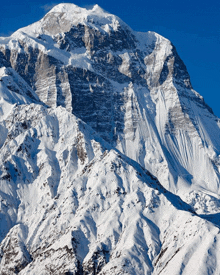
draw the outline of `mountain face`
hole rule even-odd
[[[154,32],[140,33],[134,31],[117,17],[106,12],[96,5],[90,11],[71,4],[61,4],[56,6],[39,21],[27,27],[20,29],[7,38],[0,37],[0,130],[0,274],[42,275],[51,274],[190,274],[219,274],[219,220],[220,122],[198,93],[193,90],[187,70],[171,42]]]
[[[61,107],[48,109],[36,103],[15,106],[5,121],[5,130],[7,134],[1,150],[1,221],[0,274],[163,274],[179,274],[184,261],[186,273],[194,267],[197,254],[203,255],[199,263],[199,267],[196,274],[206,274],[210,267],[207,263],[214,256],[217,262],[220,255],[215,243],[219,241],[219,228],[208,221],[208,217],[199,217],[189,205],[163,187],[155,177],[137,163],[123,155],[114,149],[94,132],[90,127]],[[206,251],[213,251],[210,256]],[[219,268],[217,264],[211,268]]]

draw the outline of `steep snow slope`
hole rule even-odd
[[[39,98],[37,96],[34,92],[22,78],[11,68],[1,67],[0,70],[0,121],[2,121],[6,118],[14,104],[25,104],[35,102],[39,102]]]
[[[18,104],[29,104],[35,102],[39,102],[39,98],[37,96],[27,83],[11,68],[0,67],[0,129],[1,133],[0,138],[0,148],[4,143],[6,136],[7,138],[8,131],[5,125],[5,120],[11,111],[14,106]]]
[[[200,95],[192,89],[189,76],[185,66],[170,41],[153,32],[143,33],[134,32],[119,18],[104,11],[96,5],[90,11],[72,4],[61,4],[56,6],[38,22],[19,30],[7,38],[0,38],[0,65],[13,67],[27,82],[35,90],[41,101],[51,107],[62,106],[90,125],[95,130],[107,141],[122,152],[139,163],[153,173],[167,189],[177,193],[183,197],[186,192],[195,191],[199,194],[204,192],[213,196],[219,193],[219,155],[220,141],[219,120],[213,114]]]
[[[213,224],[195,215],[190,206],[183,202],[180,198],[165,190],[151,174],[137,163],[116,151],[96,134],[91,128],[61,107],[53,109],[47,109],[40,105],[31,104],[15,106],[5,121],[8,134],[2,147],[0,156],[1,174],[1,238],[3,238],[0,248],[0,274],[42,275],[47,274],[181,274],[187,274],[188,270],[194,270],[195,274],[207,274],[207,270],[213,269],[218,274],[218,256],[219,229]],[[195,267],[195,261],[199,263]],[[210,255],[207,251],[212,251]]]

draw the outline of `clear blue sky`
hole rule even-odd
[[[130,0],[126,1],[114,0],[109,1],[99,0],[90,0],[84,1],[76,0],[74,1],[68,1],[82,7],[90,6],[94,4],[98,4],[104,9],[118,16],[132,28],[137,31],[154,31],[168,38],[175,45],[180,56],[186,65],[190,75],[192,84],[195,90],[201,94],[217,116],[220,117],[220,0],[203,1],[191,0],[180,1],[168,0],[153,0],[149,1],[145,0]],[[42,0],[15,0],[1,1],[0,18],[0,36],[7,36],[19,28],[28,25],[42,18],[49,8],[56,4],[67,1],[56,1],[49,2]]]

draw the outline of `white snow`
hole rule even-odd
[[[130,31],[135,38],[136,49],[125,49],[119,52],[110,52],[114,57],[121,58],[122,63],[118,67],[118,72],[129,77],[131,81],[120,83],[105,76],[111,85],[112,92],[120,94],[124,99],[118,109],[123,115],[123,130],[118,133],[116,127],[117,140],[114,148],[106,142],[91,128],[71,113],[71,97],[67,109],[60,107],[46,108],[28,84],[11,68],[0,67],[0,254],[0,274],[7,274],[23,264],[20,275],[48,274],[48,270],[54,274],[62,274],[79,271],[79,266],[84,269],[101,267],[99,274],[199,274],[219,274],[219,238],[220,202],[219,198],[220,144],[220,123],[203,102],[203,98],[197,92],[190,88],[188,79],[184,79],[182,86],[179,82],[184,72],[179,77],[174,75],[175,57],[171,42],[154,32],[140,33]],[[82,68],[97,73],[90,53],[85,47],[75,48],[70,51],[61,50],[55,39],[56,34],[62,35],[72,27],[81,24],[89,26],[103,33],[110,33],[116,31],[121,27],[130,28],[118,18],[106,12],[96,5],[91,9],[80,8],[73,4],[58,4],[43,19],[14,33],[8,38],[0,38],[0,49],[8,49],[22,53],[30,46],[62,62],[63,66]],[[39,92],[53,87],[54,79],[39,79],[35,84]],[[132,65],[143,71],[142,80],[146,80],[147,86],[132,80]],[[46,93],[39,98],[45,102]],[[150,174],[147,170],[156,176],[160,182]],[[25,47],[20,46],[23,40]],[[160,80],[163,71],[165,76]],[[138,50],[143,59],[139,58]],[[93,90],[90,84],[91,94]]]

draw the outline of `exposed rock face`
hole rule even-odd
[[[219,191],[220,139],[219,120],[197,92],[193,91],[188,71],[170,41],[153,32],[139,33],[133,31],[117,17],[107,13],[97,6],[90,10],[83,9],[71,4],[61,4],[56,6],[41,20],[16,32],[7,38],[0,38],[0,223],[0,274],[42,275],[53,274],[189,274],[193,270],[195,274],[219,274],[219,253],[218,249],[219,235]]]

